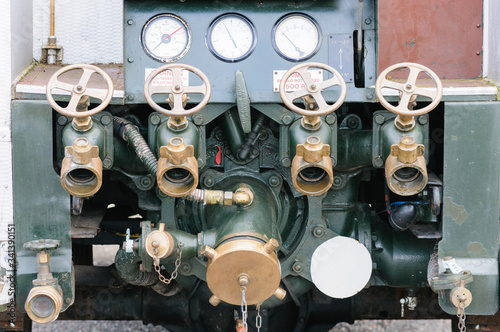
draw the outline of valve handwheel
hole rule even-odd
[[[291,110],[299,114],[307,116],[320,116],[328,114],[338,109],[345,100],[347,91],[346,83],[340,73],[330,66],[320,63],[311,62],[297,65],[288,70],[281,79],[279,91],[280,91],[280,96],[286,106]],[[287,81],[294,73],[299,73],[306,87],[296,91],[288,92],[285,89],[285,85]],[[323,69],[333,74],[333,77],[322,82],[313,82],[308,71],[309,68],[318,68]],[[309,95],[313,97],[318,107],[318,110],[305,110],[293,104],[294,99],[295,100]],[[326,89],[337,85],[341,87],[340,95],[336,102],[331,105],[327,103],[322,93]]]
[[[106,108],[110,102],[113,96],[113,82],[107,73],[102,69],[92,65],[84,64],[71,65],[66,66],[54,73],[47,84],[46,91],[47,99],[52,107],[59,113],[70,117],[79,118],[95,115]],[[71,97],[67,107],[62,107],[56,103],[52,95],[52,89],[59,89],[71,92]],[[101,100],[101,104],[91,110],[83,111],[77,111],[77,106],[83,96],[87,96]],[[60,81],[59,78],[62,74],[74,70],[84,70],[77,85]],[[98,74],[106,81],[106,89],[92,88],[87,87],[92,74]]]
[[[202,71],[195,67],[184,64],[169,64],[158,68],[148,76],[144,84],[144,93],[146,100],[151,107],[158,112],[170,116],[186,116],[191,115],[199,111],[208,103],[211,93],[211,86],[207,77]],[[182,70],[186,70],[195,74],[202,80],[202,84],[195,86],[184,86],[182,82]],[[152,97],[155,94],[169,94],[173,95],[172,109],[169,110],[160,106],[154,101]],[[186,110],[183,105],[183,94],[202,94],[203,98],[199,104],[194,107]],[[152,83],[155,78],[163,72],[168,71],[168,70],[172,71],[172,85],[153,85]]]
[[[430,69],[422,65],[414,63],[399,63],[386,68],[379,76],[376,82],[375,89],[376,96],[382,105],[388,110],[401,116],[415,116],[427,113],[434,109],[439,103],[442,97],[443,90],[441,81],[437,75]],[[433,101],[424,108],[416,110],[410,110],[409,105],[411,98],[415,95],[429,98]],[[388,88],[397,90],[401,93],[398,106],[394,106],[389,103],[382,94],[382,88]],[[406,82],[396,82],[385,78],[389,73],[395,70],[403,69],[408,68],[410,72]],[[417,86],[417,81],[418,75],[422,72],[426,73],[433,81],[436,90]]]

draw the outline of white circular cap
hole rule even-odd
[[[345,298],[350,297],[356,294],[364,288],[370,279],[372,271],[372,262],[370,254],[365,246],[356,240],[348,237],[338,236],[326,241],[316,248],[312,256],[311,267],[311,272],[312,280],[316,287],[324,294],[333,298]]]

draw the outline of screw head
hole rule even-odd
[[[373,99],[373,95],[374,94],[370,93],[366,95],[366,97],[368,100],[372,100]]]
[[[279,180],[278,176],[271,176],[268,181],[270,186],[273,187],[277,187],[280,183],[280,178]]]
[[[134,23],[135,22],[131,19],[128,19],[127,22],[128,25],[133,25]]]
[[[194,120],[195,125],[202,125],[204,120],[203,116],[201,114],[197,114],[197,115],[193,117],[193,122]]]
[[[106,157],[103,161],[103,166],[106,168],[111,168],[112,164],[112,160],[108,157]]]
[[[328,114],[325,118],[325,120],[328,125],[332,125],[335,124],[336,120],[336,116],[333,114]]]
[[[287,115],[283,115],[282,120],[283,124],[288,125],[290,125],[293,121],[293,117],[291,115],[285,114]]]
[[[154,125],[158,125],[160,123],[161,119],[159,115],[155,114],[150,117],[150,122]]]
[[[385,117],[383,115],[379,114],[378,113],[375,117],[375,123],[381,125],[385,122]]]
[[[382,167],[383,167],[384,163],[381,157],[379,156],[375,158],[373,163],[375,167],[379,168]]]
[[[322,227],[324,226],[315,226],[313,229],[313,235],[318,238],[323,236],[325,232],[324,228]]]
[[[134,62],[134,58],[130,57],[126,60],[130,63],[133,63]]]
[[[106,126],[107,125],[111,123],[111,118],[107,115],[103,115],[100,120],[101,123]]]
[[[337,187],[341,185],[343,181],[342,180],[340,177],[335,177],[333,181],[333,185]]]
[[[214,181],[212,177],[210,176],[206,176],[204,180],[204,185],[207,187],[212,187],[214,185]]]
[[[281,162],[284,167],[288,167],[287,168],[291,166],[291,162],[290,158],[283,158]]]
[[[298,273],[302,271],[303,269],[302,265],[301,263],[297,261],[298,262],[296,262],[292,265],[292,269],[293,271]]]

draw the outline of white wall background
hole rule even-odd
[[[483,65],[483,71],[485,75],[500,84],[500,6],[500,1],[496,0],[484,0],[485,13],[484,14],[484,19],[487,25],[484,37],[484,44],[488,45],[488,49],[483,60],[486,66]]]
[[[82,63],[123,63],[123,35],[122,30],[123,0],[107,0],[103,1],[87,0],[55,0],[55,32],[57,43],[64,48],[64,57],[63,62],[67,64]],[[41,47],[46,44],[50,31],[50,0],[33,0],[33,57],[38,60],[41,56]]]

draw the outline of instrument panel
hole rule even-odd
[[[369,4],[364,7],[363,19],[364,41],[364,61],[361,84],[355,86],[354,48],[355,34],[359,26],[351,17],[358,14],[358,3],[350,1],[331,1],[319,0],[313,4],[294,4],[280,0],[269,2],[242,2],[238,3],[220,2],[218,6],[207,7],[203,1],[193,0],[188,3],[153,0],[130,0],[125,2],[124,49],[125,97],[129,103],[144,103],[143,86],[147,75],[163,64],[179,62],[197,67],[207,75],[212,86],[211,103],[235,103],[235,72],[239,70],[243,73],[251,102],[281,102],[276,86],[279,82],[279,75],[298,63],[309,61],[331,65],[343,75],[348,85],[348,101],[368,101],[366,88],[374,85],[376,76],[376,36],[374,19],[374,8]],[[186,78],[191,84],[197,84],[196,77]],[[327,99],[336,99],[336,95],[327,95]],[[323,79],[329,79],[326,72]],[[349,44],[346,49],[342,44]]]

